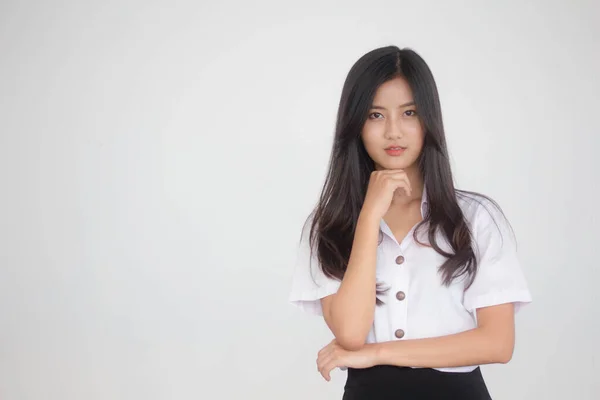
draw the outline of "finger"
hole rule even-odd
[[[327,355],[318,356],[320,357],[317,359],[317,368],[320,372],[322,370],[325,365],[331,362],[333,358],[331,354],[329,354]]]
[[[318,369],[321,374],[325,379],[329,381],[330,377],[330,371],[337,366],[337,360],[333,357],[328,357],[320,360],[318,367]]]
[[[411,195],[412,193],[412,188],[409,181],[408,177],[404,176],[400,177],[391,177],[387,178],[391,181],[391,183],[395,190],[399,188],[403,188],[407,195]]]
[[[385,173],[385,178],[390,179],[405,179],[410,186],[410,181],[405,171],[401,170],[390,170],[386,175]]]
[[[380,171],[377,171],[381,173],[377,178],[376,180],[382,180],[386,181],[392,179],[392,180],[396,180],[401,179],[406,181],[409,187],[411,186],[407,174],[402,170],[384,170]]]
[[[328,376],[327,378],[328,374],[323,370],[319,370],[319,371],[323,378],[327,381],[329,381]]]
[[[412,187],[408,184],[401,184],[403,185],[399,185],[397,189],[401,189],[408,197],[412,196]]]
[[[338,363],[334,360],[332,360],[332,361],[325,365],[323,370],[324,374],[323,375],[325,379],[329,382],[331,379],[330,373],[334,368],[338,367]]]
[[[403,176],[407,175],[404,169],[388,169],[386,170],[382,170],[380,171],[382,175],[387,176]]]
[[[329,367],[329,364],[328,364],[326,365],[325,365],[320,369],[319,370],[320,373],[325,380],[329,382],[331,378],[330,375],[330,371],[333,369]]]
[[[406,175],[404,174],[406,173],[402,170],[395,170],[391,169],[393,170],[383,170],[373,171],[373,174],[370,180],[379,180],[388,178],[389,177]]]
[[[323,356],[327,356],[330,355],[335,352],[336,348],[336,346],[335,345],[331,345],[324,349],[324,350],[322,354]]]
[[[318,356],[319,356],[324,354],[330,351],[332,351],[331,350],[333,346],[333,342],[331,342],[320,350],[319,349]]]
[[[408,176],[404,175],[399,175],[395,176],[391,176],[387,178],[389,180],[396,183],[404,183],[407,187],[411,187],[411,184],[409,179]]]

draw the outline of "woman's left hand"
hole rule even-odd
[[[318,370],[327,381],[331,381],[330,373],[335,367],[368,368],[376,365],[376,355],[373,345],[365,345],[362,349],[355,351],[349,351],[342,348],[335,339],[319,351],[317,361]]]

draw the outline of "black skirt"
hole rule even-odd
[[[343,400],[492,400],[484,381],[479,367],[470,372],[444,372],[429,368],[414,368],[383,365],[364,369],[348,368],[347,380],[344,389]]]

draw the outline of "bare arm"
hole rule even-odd
[[[370,178],[365,200],[358,218],[351,251],[345,273],[340,286],[336,294],[323,298],[321,302],[325,320],[340,345],[348,350],[357,350],[363,347],[370,329],[374,321],[374,314],[376,303],[376,275],[377,253],[380,221],[389,208],[395,191],[399,189],[411,195],[412,191],[408,177],[403,170],[372,171]]]
[[[358,350],[365,344],[366,338],[373,323],[376,300],[376,274],[377,248],[379,236],[379,219],[366,213],[361,213],[358,220],[348,265],[340,287],[337,293],[326,297],[321,300],[325,321],[340,345],[348,350]]]
[[[388,365],[437,368],[465,366],[498,363],[507,363],[512,357],[515,339],[514,316],[514,307],[512,303],[498,305],[477,309],[478,327],[464,332],[446,336],[432,338],[394,341],[367,345],[364,350],[373,352],[377,365]]]

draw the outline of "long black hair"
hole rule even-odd
[[[375,49],[362,56],[350,69],[344,84],[338,109],[334,140],[327,175],[317,204],[309,217],[312,221],[309,238],[310,248],[317,250],[319,263],[325,275],[341,280],[348,264],[357,222],[365,197],[370,176],[375,167],[362,142],[361,133],[377,89],[381,84],[397,77],[405,78],[413,93],[413,97],[424,132],[424,144],[418,162],[423,179],[429,210],[412,233],[416,241],[418,229],[427,224],[428,243],[435,251],[447,258],[439,268],[443,284],[448,285],[456,278],[466,275],[468,288],[475,278],[478,264],[473,245],[472,234],[457,200],[457,195],[475,195],[486,199],[499,209],[498,204],[488,197],[478,193],[455,189],[449,159],[438,92],[433,75],[425,61],[413,49],[388,46]],[[436,241],[436,232],[442,232],[452,249],[452,253],[444,251]]]

